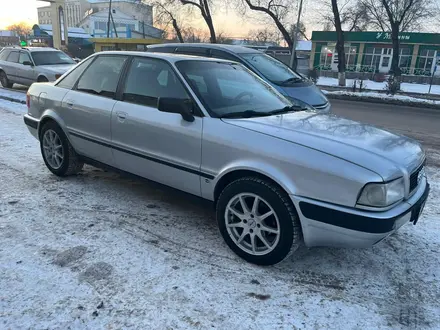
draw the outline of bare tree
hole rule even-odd
[[[431,16],[433,12],[428,8],[432,7],[433,1],[431,0],[362,0],[367,10],[370,17],[370,24],[379,28],[384,32],[387,33],[391,30],[391,39],[393,47],[393,52],[391,69],[395,77],[400,81],[401,71],[399,65],[399,45],[399,33],[402,32],[420,28],[421,22]]]
[[[261,46],[268,44],[268,43],[279,44],[280,40],[280,35],[271,29],[267,27],[257,30],[253,30],[249,31],[247,39],[249,40],[249,43],[254,45]]]
[[[344,33],[342,27],[339,10],[337,0],[331,0],[332,5],[332,9],[334,17],[334,23],[336,31],[337,37],[336,50],[338,54],[338,80],[339,86],[346,86],[345,71],[345,56],[344,37]]]
[[[213,23],[210,7],[210,1],[208,0],[193,0],[195,1],[189,0],[180,0],[180,2],[184,5],[188,5],[193,6],[199,9],[201,14],[207,25],[210,33],[210,42],[213,43],[217,43],[217,40],[215,30]]]
[[[339,13],[342,29],[349,32],[356,31],[363,31],[367,30],[369,23],[370,18],[366,7],[361,1],[357,0],[338,0],[338,5]],[[318,18],[320,22],[324,21],[324,23],[327,28],[326,30],[331,30],[335,29],[335,20],[332,8],[332,4],[326,1],[322,1],[321,4],[324,9],[322,13]]]
[[[156,15],[155,20],[157,24],[165,29],[171,24],[173,28],[175,35],[179,42],[183,43],[184,39],[182,35],[181,27],[177,19],[177,14],[178,8],[176,8],[176,4],[174,0],[166,0],[162,1],[157,1],[152,4],[156,9]]]
[[[292,0],[243,0],[249,8],[254,11],[261,12],[267,15],[271,18],[282,35],[290,50],[293,46],[293,39],[288,29],[287,25],[284,21],[288,16],[292,7]]]
[[[306,34],[307,30],[305,24],[302,22],[300,22],[299,27],[299,32],[298,39],[301,40],[309,40],[309,39]],[[292,24],[290,27],[290,34],[292,37],[293,40],[295,38],[296,24]]]

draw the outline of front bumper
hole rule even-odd
[[[291,196],[299,215],[301,223],[305,244],[307,247],[318,246],[355,247],[368,247],[377,243],[392,234],[405,224],[409,222],[416,223],[420,216],[424,205],[428,197],[430,188],[426,178],[421,183],[415,194],[409,199],[401,203],[388,211],[380,212],[374,212],[338,206],[331,204],[296,196]]]

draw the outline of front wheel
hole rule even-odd
[[[301,229],[299,220],[293,204],[286,193],[277,185],[269,181],[255,177],[246,177],[230,183],[222,192],[217,203],[216,216],[220,231],[228,246],[238,255],[249,262],[261,265],[272,265],[280,262],[299,247],[301,240]]]
[[[51,172],[59,176],[66,176],[75,174],[81,170],[84,164],[79,158],[78,154],[75,151],[61,128],[54,122],[50,121],[42,127],[40,135],[40,147],[43,158],[46,165]]]
[[[5,72],[4,71],[0,71],[0,82],[3,87],[7,88],[11,88],[13,87],[13,83],[10,82]]]

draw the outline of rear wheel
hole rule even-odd
[[[39,78],[38,76],[37,82],[42,82],[40,83],[44,82],[48,82],[49,81],[46,77],[42,76],[40,76]]]
[[[217,203],[216,216],[220,231],[228,246],[238,255],[249,262],[261,265],[270,265],[275,264],[283,260],[300,246],[301,238],[301,232],[299,220],[293,204],[287,194],[277,185],[269,181],[255,177],[246,177],[230,183],[222,192]]]
[[[54,122],[52,121],[46,123],[41,130],[40,137],[40,147],[44,162],[51,172],[59,176],[66,176],[78,173],[82,168],[84,164],[80,159],[78,155],[73,148],[61,128]]]
[[[5,72],[4,71],[0,71],[0,82],[3,87],[7,88],[11,88],[13,87],[13,83],[10,82]]]

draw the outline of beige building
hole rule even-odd
[[[69,27],[75,27],[87,16],[91,13],[90,10],[96,11],[108,10],[109,6],[109,0],[65,0],[65,18]],[[137,0],[112,0],[112,8],[116,9],[130,16],[134,19],[140,22],[143,22],[148,25],[153,25],[153,17],[152,6],[148,5]],[[38,14],[38,24],[52,24],[52,20],[50,6],[37,8]]]

